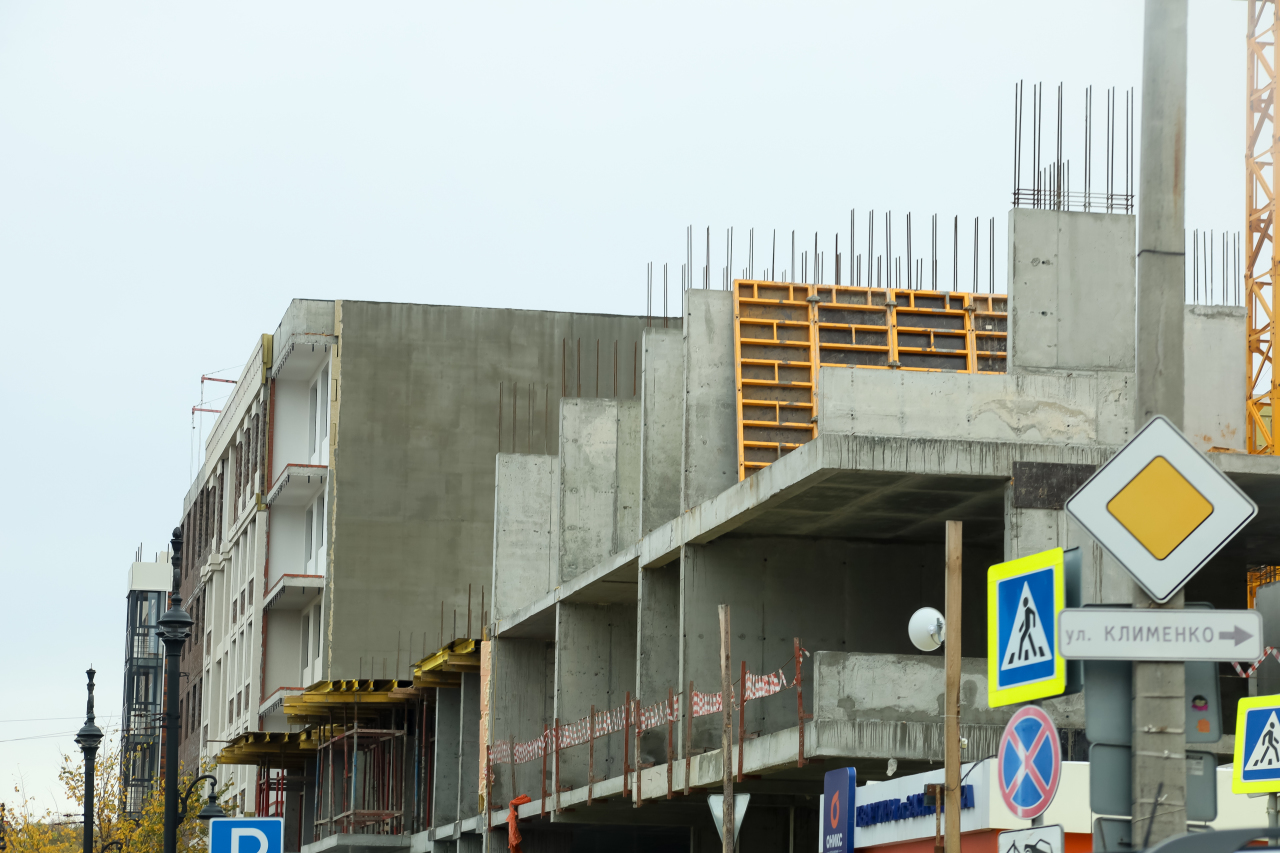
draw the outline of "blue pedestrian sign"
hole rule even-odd
[[[215,818],[210,821],[209,834],[209,853],[283,853],[283,818]]]
[[[1233,769],[1232,792],[1246,794],[1280,792],[1280,695],[1240,698],[1238,705]]]
[[[1061,749],[1057,730],[1049,716],[1039,707],[1027,706],[1018,710],[1009,721],[1000,740],[997,758],[997,787],[1005,804],[1015,817],[1022,819],[1032,819],[1042,814],[1053,800],[1061,774]]]
[[[824,791],[820,824],[821,853],[854,853],[856,770],[852,766],[826,772],[824,779]]]
[[[994,708],[1063,694],[1066,687],[1066,664],[1057,647],[1057,619],[1065,604],[1065,577],[1063,549],[1057,548],[990,567],[988,574],[988,702]]]

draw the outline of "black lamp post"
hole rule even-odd
[[[179,817],[179,823],[185,819],[188,801],[197,784],[207,780],[210,784],[208,799],[197,818],[203,821],[207,821],[211,819],[225,817],[225,813],[217,802],[216,785],[217,781],[216,777],[210,774],[204,774],[193,780],[182,798]]]
[[[94,853],[93,837],[94,829],[94,790],[96,753],[103,737],[103,732],[95,725],[94,702],[93,696],[95,671],[92,667],[86,671],[88,678],[87,689],[88,693],[85,725],[80,729],[75,739],[80,746],[84,757],[84,810],[83,853]]]
[[[159,618],[157,636],[163,641],[165,648],[165,667],[166,689],[164,722],[165,744],[165,784],[163,853],[176,853],[179,817],[178,802],[179,747],[180,723],[178,709],[180,655],[184,644],[190,636],[193,620],[181,607],[181,599],[178,592],[182,554],[182,530],[178,526],[173,532],[171,546],[174,575],[170,609]],[[87,847],[85,853],[93,853]]]

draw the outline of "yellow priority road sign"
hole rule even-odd
[[[1156,416],[1066,502],[1066,509],[1115,557],[1154,600],[1166,602],[1258,513],[1256,503],[1200,453],[1164,416]]]
[[[989,705],[996,707],[1059,695],[1064,692],[1066,683],[1066,664],[1058,648],[1058,618],[1066,604],[1064,554],[1060,547],[989,567],[988,573],[988,667]]]

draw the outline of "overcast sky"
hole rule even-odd
[[[1096,2],[488,3],[76,3],[0,1],[0,265],[8,369],[0,373],[4,479],[0,504],[0,800],[18,779],[45,804],[59,803],[55,768],[83,714],[83,669],[99,668],[99,709],[115,725],[120,710],[126,570],[139,543],[148,557],[164,546],[190,482],[192,415],[202,373],[240,366],[295,296],[643,313],[646,262],[670,262],[675,303],[688,224],[702,236],[712,227],[712,283],[719,283],[726,227],[735,228],[735,268],[746,266],[747,228],[755,227],[757,272],[774,228],[787,252],[792,228],[804,246],[848,233],[849,209],[916,213],[918,248],[930,213],[967,222],[996,216],[1000,258],[1012,182],[1012,107],[1015,81],[1066,83],[1067,151],[1077,186],[1082,172],[1082,87],[1095,86],[1095,171],[1101,188],[1105,87],[1140,87],[1142,5],[1134,0]],[[1243,218],[1244,2],[1191,0],[1187,227],[1239,230]],[[1044,132],[1053,139],[1051,103]]]

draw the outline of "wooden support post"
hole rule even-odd
[[[945,621],[945,663],[946,681],[944,741],[945,771],[945,853],[961,853],[960,829],[961,807],[960,769],[959,698],[961,675],[961,644],[962,522],[948,520],[946,524],[945,550],[946,554]]]
[[[549,743],[548,734],[549,730],[545,723],[544,726],[544,734],[542,744],[542,760],[540,813],[540,817],[546,817],[546,792],[547,750]]]
[[[802,662],[800,642],[798,637],[793,639],[795,672],[794,680],[797,696],[798,722],[798,749],[797,768],[805,767],[805,715],[803,703],[802,676]]]
[[[669,688],[669,694],[667,706],[668,739],[666,755],[667,771],[667,800],[673,799],[673,767],[675,759],[673,730],[675,710],[673,689]]]
[[[492,747],[486,744],[485,781],[484,830],[487,836],[490,814],[492,810],[492,761],[491,757]]]
[[[639,700],[637,696],[634,706],[635,734],[635,789],[636,794],[635,801],[635,808],[643,805],[642,784],[642,772],[643,768],[640,753],[640,740],[642,729]]]
[[[552,742],[554,743],[554,763],[553,767],[554,777],[554,807],[557,814],[561,812],[560,798],[561,786],[559,757],[560,747],[560,728],[559,719],[557,716],[554,720],[554,725],[551,731]]]
[[[587,805],[592,805],[593,797],[593,791],[595,779],[594,772],[594,754],[595,722],[596,714],[594,705],[592,705],[588,722],[589,726],[589,763]]]
[[[743,778],[743,744],[745,732],[745,711],[747,671],[745,659],[741,663],[741,673],[738,697],[739,713],[738,747],[737,760],[737,781],[741,782]]]
[[[623,754],[623,798],[630,796],[630,783],[629,745],[630,727],[631,695],[629,691],[625,694],[624,701]]]
[[[721,679],[722,731],[721,742],[723,793],[724,797],[722,815],[722,853],[733,853],[734,804],[732,758],[732,742],[731,657],[730,609],[728,605],[719,605],[719,614],[721,649]]]
[[[693,698],[693,681],[690,681],[684,709],[687,722],[687,728],[684,746],[685,763],[684,768],[684,795],[689,795],[690,789],[691,755],[694,713]]]

